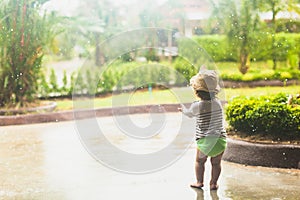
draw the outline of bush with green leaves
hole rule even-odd
[[[178,57],[175,61],[173,65],[174,69],[177,71],[175,79],[175,85],[180,86],[185,86],[189,84],[189,82],[190,78],[196,74],[198,70],[197,68],[196,68],[190,63],[186,60],[181,57]]]
[[[286,66],[282,66],[280,69],[279,66],[276,70],[272,69],[268,69],[263,66],[264,64],[262,61],[260,65],[252,68],[245,74],[244,75],[234,70],[230,70],[230,68],[223,70],[221,66],[220,69],[220,76],[222,80],[227,81],[240,81],[247,82],[263,80],[278,80],[282,81],[295,80],[300,80],[300,70],[291,68],[287,68]],[[229,67],[233,63],[228,63]]]
[[[208,54],[213,60],[217,62],[220,61],[237,61],[237,50],[232,48],[228,43],[226,38],[225,35],[205,35],[203,36],[197,36],[193,38]]]
[[[0,67],[0,106],[19,108],[20,107],[25,107],[30,103],[36,100],[38,89],[38,80],[46,47],[52,42],[55,35],[59,32],[57,27],[55,26],[58,22],[55,13],[49,14],[42,12],[42,6],[50,0],[33,0],[29,1],[21,0],[7,0],[5,1],[0,1]]]
[[[223,35],[203,35],[201,36],[195,36],[192,38],[197,44],[201,48],[210,56],[213,61],[218,62],[228,62],[232,61],[236,62],[238,61],[237,50],[231,48],[228,43],[227,38]],[[291,67],[297,67],[300,54],[300,34],[292,33],[280,33],[275,35],[275,39],[276,43],[275,54],[278,61],[283,61],[290,60]],[[271,55],[272,49],[272,36],[270,33],[262,34],[256,39],[258,45],[255,46],[250,53],[250,60],[259,61],[264,61],[272,59]],[[194,55],[195,50],[190,45],[191,41],[187,39],[180,39],[178,42],[178,48],[181,53],[185,55],[190,55],[189,60],[195,64],[199,64],[197,62],[198,59],[195,53]]]
[[[288,103],[288,95],[281,93],[280,94],[268,96],[254,97],[247,98],[245,97],[240,97],[236,98],[229,103],[226,108],[226,116],[230,126],[235,130],[250,135],[258,135],[256,134],[268,135],[287,138],[288,137],[292,139],[300,138],[300,100],[295,97],[294,96],[290,103]]]

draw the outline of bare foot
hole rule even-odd
[[[190,187],[199,189],[203,189],[201,188],[205,185],[202,183],[200,183],[196,182],[196,183],[191,184]]]
[[[210,190],[217,190],[219,186],[216,184],[210,184]]]

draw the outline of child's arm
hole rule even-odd
[[[191,118],[192,117],[196,116],[198,114],[199,106],[199,102],[194,102],[190,107],[188,110],[183,104],[181,104],[181,108],[178,108],[178,110],[182,112],[185,115]]]

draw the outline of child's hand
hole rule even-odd
[[[178,111],[183,112],[184,108],[185,109],[187,108],[182,104],[181,103],[181,107],[178,108]]]

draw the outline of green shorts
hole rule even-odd
[[[212,157],[218,156],[219,154],[223,153],[227,145],[226,138],[222,137],[212,137],[208,136],[204,138],[202,138],[197,140],[197,146],[200,151],[206,155]]]

